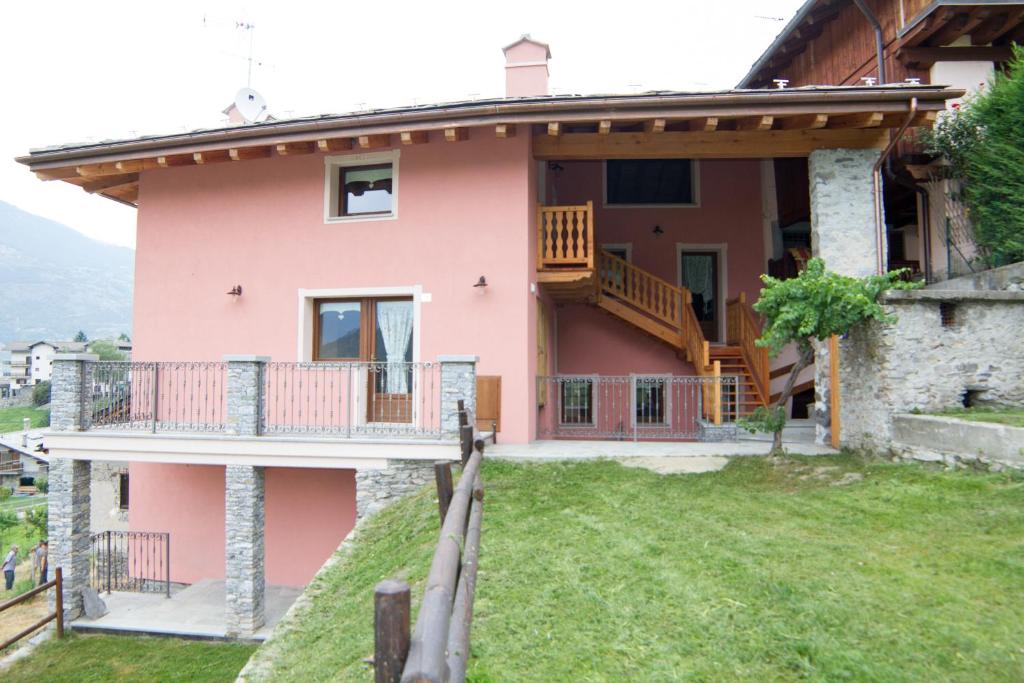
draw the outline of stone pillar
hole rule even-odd
[[[385,469],[356,469],[356,489],[357,521],[366,516],[376,513],[402,497],[415,491],[434,479],[433,461],[403,460],[388,460]]]
[[[443,437],[457,439],[459,434],[458,413],[457,401],[464,400],[470,424],[474,424],[476,411],[476,365],[479,359],[474,355],[443,355],[438,357],[441,367],[441,429]]]
[[[264,543],[265,507],[264,468],[244,465],[227,465],[225,473],[225,530],[226,544],[225,589],[227,635],[231,637],[249,637],[265,624],[264,602],[265,598],[265,552]]]
[[[873,186],[873,167],[880,154],[879,150],[830,149],[813,151],[809,158],[809,171],[812,253],[825,261],[827,269],[847,276],[862,277],[877,273],[878,253]],[[816,441],[824,445],[831,440],[830,397],[830,361],[827,343],[817,343],[815,347],[815,399]],[[883,238],[883,264],[885,256]]]
[[[263,433],[264,409],[264,388],[265,364],[271,359],[267,356],[245,355],[225,355],[224,359],[228,365],[227,410],[227,433],[242,436],[257,436]]]
[[[100,360],[98,355],[85,353],[57,354],[53,357],[51,381],[51,409],[50,430],[55,431],[86,431],[91,425],[92,411],[87,408],[91,405],[93,362]]]
[[[63,602],[65,619],[70,620],[81,615],[83,607],[82,590],[89,585],[90,515],[90,506],[91,465],[89,461],[64,458],[52,458],[49,464],[48,534],[50,578],[54,578],[54,569],[61,566],[63,574]],[[51,593],[49,598],[51,609],[55,603],[55,596]]]

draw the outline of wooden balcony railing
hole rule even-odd
[[[762,335],[762,327],[754,312],[746,300],[746,294],[741,292],[737,298],[727,301],[727,343],[739,347],[751,374],[755,389],[762,404],[767,405],[770,397],[770,366],[767,348],[758,346],[754,343]]]
[[[569,206],[538,206],[538,270],[547,270],[571,267],[594,270],[595,259],[593,201],[585,205]]]

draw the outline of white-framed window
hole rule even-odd
[[[332,155],[325,157],[324,223],[388,220],[398,218],[398,186],[400,149],[386,152],[344,155]]]
[[[632,426],[640,428],[651,426],[668,426],[671,422],[671,375],[631,375],[632,393],[632,409],[631,420]]]
[[[610,159],[603,162],[603,208],[695,208],[700,206],[699,162],[692,159]]]
[[[628,262],[632,262],[632,243],[607,243],[601,244],[601,248],[615,256]]]
[[[596,376],[587,375],[573,376],[563,376],[559,376],[559,421],[562,426],[596,426],[597,406]]]

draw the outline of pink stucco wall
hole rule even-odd
[[[607,208],[603,206],[603,162],[559,162],[564,170],[547,172],[547,202],[568,205],[595,202],[595,240],[600,244],[632,244],[632,263],[672,283],[679,283],[677,244],[698,245],[726,244],[724,299],[734,298],[742,291],[755,301],[761,286],[759,276],[764,270],[759,162],[755,160],[703,160],[699,162],[699,206],[682,208]],[[558,373],[627,375],[640,372],[690,374],[693,367],[676,357],[672,349],[595,307],[575,305],[557,307]],[[664,231],[659,237],[652,233],[656,224]]]
[[[429,144],[402,147],[399,165],[398,220],[324,224],[324,157],[316,154],[146,171],[142,174],[137,238],[133,357],[137,360],[215,360],[228,353],[263,353],[277,360],[297,360],[299,288],[365,288],[421,285],[433,300],[422,305],[421,360],[432,360],[440,354],[479,354],[479,373],[502,376],[502,439],[520,443],[530,439],[535,412],[531,403],[533,304],[528,285],[535,279],[531,245],[536,190],[527,134],[500,141],[490,128],[472,130],[468,141],[447,144],[439,133],[432,133]],[[236,284],[243,285],[243,297],[225,295]],[[482,274],[490,285],[485,289],[471,287]]]
[[[304,586],[352,528],[355,521],[355,480],[353,470],[267,468],[265,483],[265,544],[267,581],[273,585]],[[134,530],[170,532],[171,537],[172,581],[190,583],[206,578],[220,579],[224,577],[225,557],[224,505],[224,467],[133,463],[130,467],[131,497],[130,528]]]

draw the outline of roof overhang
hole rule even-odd
[[[431,131],[443,132],[441,139],[454,142],[466,139],[468,129],[490,128],[489,135],[513,137],[518,127],[542,139],[557,138],[567,142],[577,135],[594,135],[611,142],[621,135],[770,133],[782,141],[791,132],[816,131],[829,137],[828,131],[879,130],[901,126],[912,98],[918,100],[918,118],[912,125],[928,125],[947,100],[964,93],[941,86],[898,86],[805,88],[694,93],[663,92],[634,95],[517,98],[463,102],[278,121],[168,135],[41,149],[16,159],[43,178],[62,180],[113,199],[135,204],[139,172],[165,167],[241,161],[280,155],[306,154],[429,142]]]

